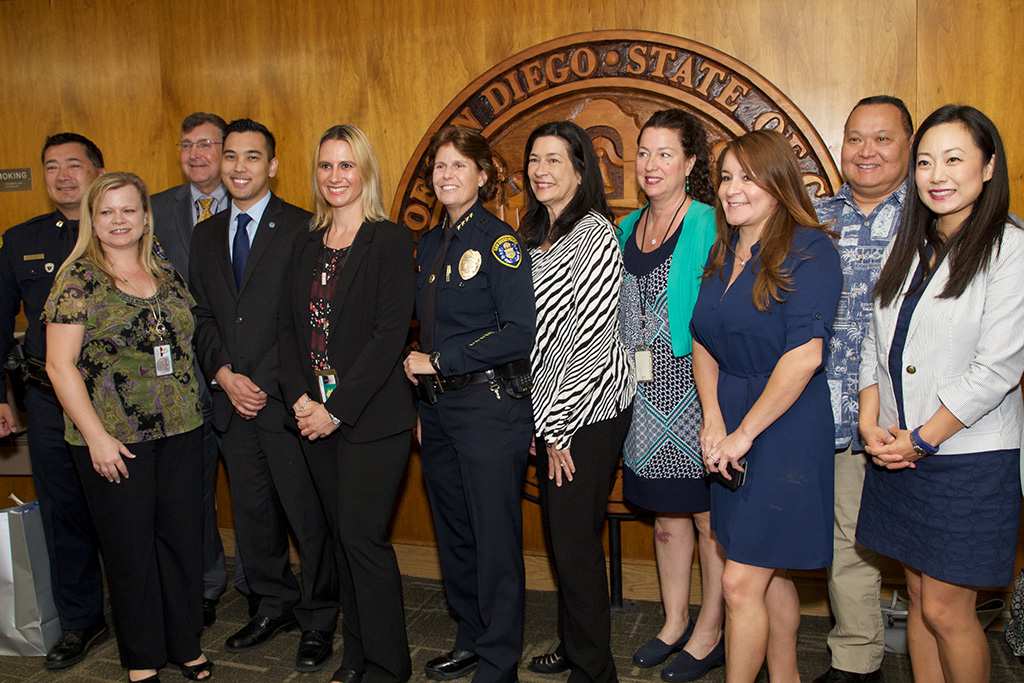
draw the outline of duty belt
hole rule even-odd
[[[527,397],[532,389],[532,380],[529,361],[524,360],[505,364],[495,369],[448,376],[437,374],[416,376],[419,383],[416,387],[417,397],[431,405],[437,403],[437,395],[450,391],[456,391],[472,385],[489,384],[499,401],[502,396],[498,386],[503,386],[509,396],[516,399]]]

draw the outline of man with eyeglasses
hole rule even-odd
[[[200,222],[226,209],[230,203],[219,175],[226,122],[215,114],[196,112],[186,117],[182,123],[180,141],[175,145],[179,151],[181,168],[189,181],[151,196],[155,235],[166,256],[188,284],[189,275],[189,252],[193,231]],[[216,621],[216,607],[227,583],[224,551],[217,525],[215,496],[219,454],[219,446],[212,424],[212,403],[207,386],[197,362],[196,373],[200,381],[204,423],[204,628]],[[235,562],[235,585],[243,594],[250,595],[237,552]]]

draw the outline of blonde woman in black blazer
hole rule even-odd
[[[281,314],[279,344],[282,392],[303,438],[303,449],[332,529],[340,578],[344,651],[341,665],[330,680],[342,683],[407,681],[411,673],[399,570],[386,531],[408,456],[415,417],[411,392],[400,362],[415,299],[412,233],[386,220],[377,159],[365,133],[352,125],[340,125],[325,131],[315,150],[312,180],[316,211],[308,233],[297,238],[284,294],[292,301]]]

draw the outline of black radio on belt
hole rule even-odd
[[[512,399],[520,399],[528,397],[533,387],[533,382],[528,359],[505,364],[495,369],[458,375],[446,376],[440,374],[432,375],[415,375],[419,383],[415,386],[417,397],[431,405],[437,404],[437,395],[450,391],[456,391],[475,384],[490,384],[492,390],[500,401],[501,395],[498,386],[498,381]]]

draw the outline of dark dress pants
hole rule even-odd
[[[632,417],[632,404],[615,417],[580,428],[571,439],[570,450],[576,470],[570,483],[564,479],[560,488],[548,476],[548,457],[539,454],[537,460],[542,520],[558,579],[558,624],[572,669],[568,680],[572,683],[604,683],[618,679],[610,647],[610,603],[605,555],[602,534],[613,476]]]
[[[131,669],[155,669],[171,662],[181,663],[199,658],[201,651],[199,634],[202,628],[202,429],[196,429],[184,434],[126,445],[136,458],[124,460],[130,476],[112,484],[94,471],[88,447],[72,446],[75,463],[83,484],[104,557],[114,621],[122,666]]]
[[[25,398],[28,420],[28,441],[33,480],[40,509],[49,558],[52,590],[62,629],[88,629],[104,622],[104,591],[98,544],[82,484],[64,435],[65,422],[62,409],[56,398],[34,387],[28,387]]]
[[[447,600],[459,617],[455,648],[475,652],[480,659],[474,678],[475,683],[501,683],[516,679],[516,666],[522,652],[524,618],[525,580],[522,551],[522,524],[521,495],[532,429],[532,413],[529,399],[513,399],[502,390],[499,400],[487,385],[475,385],[440,395],[434,407],[419,401],[422,439],[422,462],[437,538]]]
[[[220,451],[218,439],[212,425],[212,402],[209,391],[205,389],[205,382],[201,380],[201,402],[204,420],[202,449],[203,453],[203,506],[204,599],[218,600],[225,590],[227,586],[225,556],[222,542],[217,524],[216,501],[216,483]]]
[[[327,438],[312,442],[303,439],[303,448],[332,532],[340,586],[344,651],[341,666],[363,673],[362,683],[390,683],[407,681],[411,675],[411,662],[406,632],[401,576],[395,554],[387,533],[399,487],[409,458],[411,431],[367,443],[353,443],[337,431]]]
[[[276,619],[293,613],[302,630],[334,631],[338,608],[336,575],[326,520],[315,490],[297,435],[288,431],[271,431],[263,428],[254,420],[246,420],[235,414],[221,440],[221,446],[227,467],[236,527],[236,540],[245,561],[246,578],[250,589],[261,597],[257,615]],[[288,527],[294,532],[301,564],[302,585],[301,589],[289,566]]]

